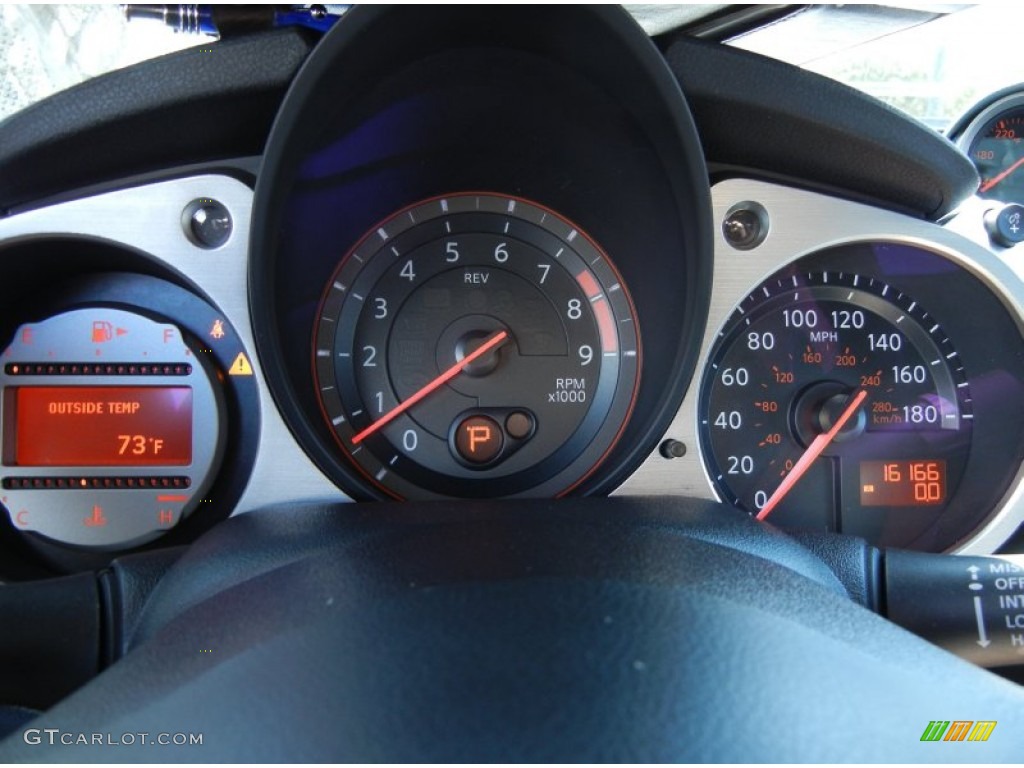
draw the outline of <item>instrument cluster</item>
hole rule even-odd
[[[1024,460],[1024,269],[974,235],[837,197],[735,177],[710,185],[696,128],[650,41],[625,35],[612,11],[541,10],[549,36],[530,36],[520,13],[495,26],[490,10],[430,13],[444,35],[424,35],[416,24],[376,25],[370,11],[326,38],[297,78],[277,119],[254,187],[216,172],[142,184],[38,208],[0,221],[0,257],[23,271],[0,290],[7,307],[0,377],[4,524],[0,536],[13,575],[29,574],[38,559],[57,571],[95,566],[126,550],[187,542],[232,514],[291,501],[352,501],[630,494],[713,498],[787,530],[853,533],[881,546],[991,553],[1007,541],[1024,519],[1021,467]],[[999,113],[966,139],[976,161],[1003,160],[983,176],[982,193],[1012,191],[1017,168],[1013,117]]]

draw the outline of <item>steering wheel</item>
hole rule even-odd
[[[931,720],[998,716],[1002,738],[972,745],[969,759],[1006,760],[1019,758],[1024,695],[1017,687],[940,650],[856,604],[830,566],[789,537],[730,509],[707,503],[615,498],[530,502],[277,508],[232,518],[189,547],[144,602],[146,568],[138,556],[114,563],[111,582],[120,610],[124,657],[30,726],[66,734],[104,734],[125,743],[115,751],[57,741],[47,758],[76,761],[555,761],[843,761],[961,759],[920,738]],[[848,583],[872,583],[870,550],[855,540],[831,536],[827,549]],[[172,744],[154,750],[138,734],[202,733],[202,745]],[[31,759],[38,748],[14,736],[0,747],[5,760]]]

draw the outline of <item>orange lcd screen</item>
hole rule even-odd
[[[14,443],[12,447],[9,432],[5,443],[14,450],[5,451],[7,462],[22,466],[130,466],[189,465],[192,457],[192,390],[188,387],[17,387],[13,394]]]
[[[889,461],[865,461],[860,463],[861,501],[862,506],[922,506],[943,504],[946,500],[946,462],[942,460],[893,460]]]

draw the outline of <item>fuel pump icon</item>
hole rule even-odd
[[[91,339],[92,343],[104,343],[109,341],[113,338],[114,330],[112,324],[106,321],[93,321]]]

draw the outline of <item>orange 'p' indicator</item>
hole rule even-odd
[[[480,414],[473,414],[462,419],[455,428],[454,446],[459,456],[470,465],[479,467],[490,463],[500,455],[504,445],[504,436],[497,422],[488,416]]]
[[[478,446],[482,444],[486,445],[492,441],[492,428],[488,425],[474,425],[467,428],[469,435],[469,452],[475,455],[478,450]]]

